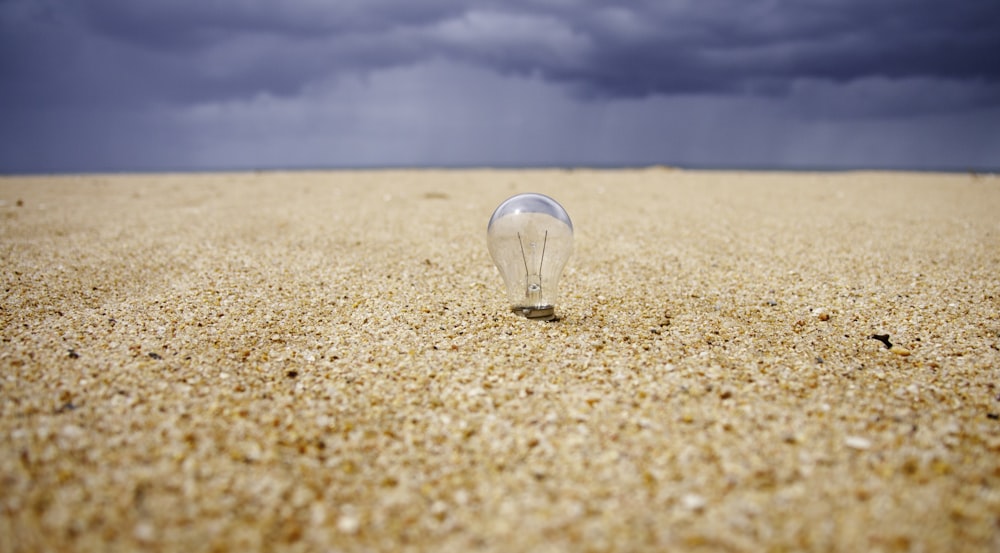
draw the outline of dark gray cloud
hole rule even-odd
[[[595,1],[530,1],[484,2],[383,0],[251,2],[240,0],[168,0],[137,2],[126,0],[6,0],[0,4],[3,81],[20,83],[2,95],[5,102],[100,101],[157,101],[180,102],[251,95],[262,91],[293,95],[312,81],[347,72],[372,70],[443,57],[515,74],[531,74],[573,85],[581,95],[598,97],[688,93],[783,94],[796,79],[807,78],[844,82],[871,77],[961,80],[983,91],[969,100],[995,103],[1000,71],[999,3],[994,0],[966,0],[948,3],[931,0],[762,1],[712,0],[631,3],[624,6]]]
[[[157,158],[167,165],[189,163],[191,149],[175,145],[158,150],[156,139],[185,142],[185,137],[204,134],[199,124],[226,125],[246,133],[249,125],[235,118],[286,128],[287,136],[299,136],[310,123],[305,109],[326,113],[326,134],[352,129],[355,137],[414,134],[415,124],[434,130],[438,120],[413,119],[410,108],[439,116],[450,108],[429,95],[423,74],[447,79],[464,108],[460,127],[469,135],[459,142],[467,157],[449,162],[477,163],[490,157],[467,150],[473,133],[488,133],[496,103],[530,112],[538,106],[513,106],[494,91],[469,80],[496,74],[495,88],[515,95],[531,89],[527,101],[543,102],[537,111],[543,122],[559,101],[572,107],[576,117],[610,117],[643,109],[746,105],[749,99],[765,99],[773,117],[804,121],[887,121],[950,114],[969,122],[971,113],[987,114],[987,120],[1000,108],[1000,1],[964,0],[647,0],[616,5],[598,0],[0,0],[0,113],[9,123],[0,131],[0,167],[19,167],[12,159],[35,159],[31,167],[50,165],[59,154],[43,151],[46,144],[75,138],[88,143],[64,166],[74,167],[89,159],[113,165],[116,154],[154,166]],[[656,151],[647,148],[655,132],[641,123],[650,116],[634,116],[634,130],[612,125],[621,134],[636,139],[643,160],[655,161]],[[322,164],[328,159],[317,154],[312,163],[295,144],[275,145],[271,161]],[[437,163],[423,145],[373,163]],[[745,160],[750,144],[732,145],[729,159]],[[773,132],[790,128],[779,121],[751,120]],[[385,93],[378,86],[415,87],[410,95]],[[783,156],[761,151],[761,163],[778,163]],[[654,138],[664,144],[675,144],[665,130]],[[220,163],[241,163],[220,152]],[[235,136],[217,127],[220,141]],[[598,149],[575,148],[603,159]],[[986,154],[975,162],[1000,163]],[[560,158],[551,145],[548,159]],[[555,87],[542,95],[537,86]]]

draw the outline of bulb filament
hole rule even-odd
[[[546,230],[544,235],[542,251],[539,259],[538,270],[536,274],[532,275],[528,265],[527,256],[524,247],[523,240],[519,231],[517,234],[522,254],[522,258],[525,267],[526,281],[526,297],[537,303],[542,294],[541,279],[542,269],[544,261],[545,250],[547,245],[547,239],[548,231]],[[533,250],[535,244],[531,245]]]

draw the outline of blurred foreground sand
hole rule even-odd
[[[579,551],[612,549],[893,551],[1000,550],[1000,179],[990,176],[887,173],[740,173],[651,170],[630,171],[401,171],[0,178],[0,241],[3,299],[0,314],[0,550],[290,550]],[[485,247],[485,225],[495,205],[523,190],[547,193],[565,205],[576,225],[576,252],[564,273],[558,323],[527,322],[508,311],[502,285]],[[888,334],[892,349],[871,336]]]

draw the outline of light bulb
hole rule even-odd
[[[561,273],[573,250],[573,226],[569,216],[563,207],[549,196],[533,193],[515,195],[499,205],[491,216],[487,231],[487,241],[489,252],[505,283],[513,311],[530,319],[551,320],[555,318],[554,308],[558,294],[558,283]]]

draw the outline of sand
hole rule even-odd
[[[283,550],[578,551],[627,550],[756,551],[998,551],[1000,543],[1000,177],[963,174],[698,172],[657,168],[631,171],[401,171],[7,177],[0,179],[0,249],[3,261],[0,367],[0,551],[161,551]],[[523,190],[547,193],[562,203],[576,224],[575,252],[563,275],[557,322],[528,321],[512,313],[484,241],[490,212],[505,198]]]

